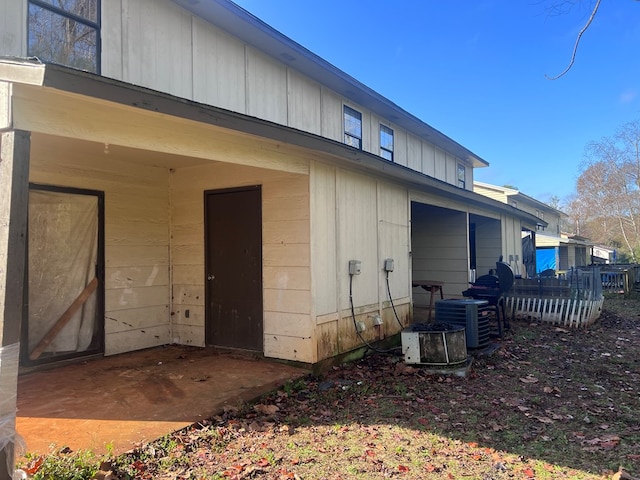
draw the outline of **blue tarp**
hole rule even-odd
[[[549,269],[556,270],[556,253],[555,248],[536,248],[536,273],[540,273]]]

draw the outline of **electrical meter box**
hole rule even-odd
[[[350,260],[349,263],[349,275],[359,275],[361,272],[361,262],[358,260]]]

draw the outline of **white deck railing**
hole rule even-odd
[[[590,325],[598,319],[601,313],[604,300],[600,271],[597,267],[587,269],[575,269],[564,279],[548,278],[526,279],[516,279],[513,287],[506,296],[506,305],[507,313],[511,318],[549,323],[574,328],[582,328]]]

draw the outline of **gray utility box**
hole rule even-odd
[[[447,299],[443,300],[437,300],[435,304],[435,322],[465,327],[467,348],[472,349],[485,347],[489,344],[490,338],[490,327],[489,323],[490,311],[487,300],[463,299]]]

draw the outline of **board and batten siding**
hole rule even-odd
[[[362,113],[362,149],[379,156],[379,129],[381,123],[394,130],[394,158],[395,162],[452,184],[457,184],[457,158],[384,119],[273,58],[184,10],[168,0],[111,0],[102,2],[103,28],[102,75],[165,92],[199,102],[254,116],[322,136],[339,142],[343,142],[343,105],[348,105]],[[472,178],[467,178],[467,189],[472,190]],[[467,176],[472,177],[472,168],[468,165]]]
[[[409,310],[408,211],[408,193],[406,188],[377,180],[368,176],[316,163],[311,167],[312,257],[312,289],[315,303],[318,361],[348,351],[362,343],[354,328],[349,295],[351,290],[355,317],[368,326],[363,334],[370,342],[379,338],[371,320],[373,315],[380,313],[385,320],[383,335],[393,334],[398,330],[396,321],[392,319],[383,267],[384,258],[393,258],[395,262],[394,272],[390,273],[390,287],[396,307],[402,314]],[[353,276],[350,287],[349,260],[361,261],[361,274]]]
[[[177,169],[171,174],[171,195],[173,287],[173,342],[204,347],[205,338],[204,235],[204,191],[258,185],[262,187],[263,252],[264,354],[269,357],[279,358],[312,363],[315,357],[313,325],[310,320],[311,302],[309,200],[309,176],[213,162],[211,164]],[[185,314],[187,309],[191,312],[188,319]]]
[[[59,149],[43,148],[43,137],[33,133],[32,140],[30,181],[35,183],[104,191],[105,202],[105,354],[109,355],[166,344],[170,342],[169,228],[168,169],[135,164],[122,161],[112,152],[106,155],[97,143],[95,154],[79,156],[73,148],[65,148],[63,142],[57,142]]]

